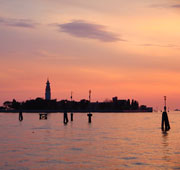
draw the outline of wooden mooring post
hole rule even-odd
[[[69,120],[68,119],[68,115],[66,111],[64,113],[64,119],[63,120],[64,124],[67,124]]]
[[[19,121],[23,121],[23,115],[21,110],[19,113]]]
[[[71,112],[71,121],[73,121],[73,112]]]
[[[88,118],[88,122],[91,123],[92,112],[91,114],[90,110],[91,112],[91,90],[89,90],[89,113],[87,114]]]
[[[87,114],[88,118],[88,122],[91,123],[91,120],[92,114],[90,113]]]
[[[48,115],[47,113],[40,113],[39,115],[39,119],[42,120],[46,120]]]
[[[164,102],[165,102],[164,106],[164,110],[162,114],[162,120],[161,127],[162,131],[166,131],[170,130],[170,126],[168,117],[166,109],[166,96],[164,96]]]

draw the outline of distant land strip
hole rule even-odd
[[[19,102],[14,99],[11,101],[6,101],[4,102],[2,107],[0,107],[0,112],[18,112],[20,111],[32,113],[49,112],[78,112],[84,113],[89,112],[140,112],[152,112],[153,108],[152,107],[148,107],[145,105],[139,105],[138,101],[129,99],[127,100],[120,100],[116,97],[113,97],[112,100],[108,101],[100,102],[90,102],[90,100],[83,99],[79,101],[70,100],[65,100],[57,101],[56,99],[52,100],[43,99],[38,97],[39,98],[28,100],[24,102]]]

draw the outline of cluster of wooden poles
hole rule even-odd
[[[64,124],[67,124],[69,121],[68,117],[68,113],[66,112],[64,112],[63,116],[63,120]],[[39,116],[40,121],[42,119],[47,119],[47,115],[49,114],[46,113],[42,114],[44,113],[40,113]],[[23,121],[23,115],[21,110],[19,113],[19,121]],[[91,121],[92,113],[89,113],[87,114],[88,118],[88,122],[91,123],[92,119]],[[71,117],[71,121],[73,121],[73,113],[72,111],[70,115]]]
[[[67,124],[69,121],[68,117],[68,113],[66,112],[64,112],[63,120],[64,124]],[[91,123],[91,121],[92,113],[89,113],[87,114],[88,118],[88,122]],[[70,116],[71,114],[71,121],[73,121],[73,112],[71,112]]]

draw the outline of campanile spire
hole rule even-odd
[[[45,99],[47,100],[51,100],[51,92],[49,79],[47,79],[45,93]]]

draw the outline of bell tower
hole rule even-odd
[[[51,94],[50,83],[48,79],[47,79],[45,93],[45,100],[51,100]]]

